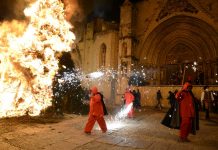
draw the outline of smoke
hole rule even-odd
[[[2,0],[0,3],[0,21],[3,20],[14,20],[12,19],[20,20],[25,19],[24,13],[23,12],[26,7],[31,3],[37,1],[35,0],[10,0],[4,1]],[[80,8],[78,1],[79,0],[62,0],[62,1],[64,4],[66,16],[66,19],[69,21],[75,20],[77,21],[81,21],[84,17],[83,12]]]
[[[0,6],[0,20],[9,20],[16,19],[20,20],[25,18],[24,15],[23,11],[28,3],[30,1],[23,0],[25,1],[17,0],[8,0],[10,1],[6,0],[8,1],[1,1]]]
[[[65,9],[66,19],[69,21],[74,21],[72,22],[79,21],[79,22],[83,19],[84,15],[83,17],[83,12],[79,5],[78,0],[63,0],[64,6],[65,4]]]

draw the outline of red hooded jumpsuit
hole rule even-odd
[[[183,87],[181,91],[176,94],[176,97],[179,102],[180,114],[181,119],[180,128],[180,138],[183,140],[187,140],[187,138],[191,130],[192,122],[191,122],[193,117],[194,119],[195,113],[194,106],[192,97],[190,93],[187,89],[189,88],[187,87],[192,87],[192,85],[190,83],[186,82]]]
[[[96,121],[97,121],[102,131],[102,132],[106,132],[107,130],[106,122],[105,121],[103,116],[104,116],[103,108],[101,100],[101,96],[98,94],[96,93],[98,92],[97,87],[93,87],[91,90],[93,96],[90,99],[90,108],[88,121],[85,127],[84,132],[89,133],[91,133],[91,131]]]
[[[126,103],[126,107],[132,103],[133,103],[134,97],[132,93],[131,94],[129,90],[128,89],[125,93],[124,97],[126,102],[125,105]],[[133,105],[128,113],[128,117],[131,118],[133,117]]]

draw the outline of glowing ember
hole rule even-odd
[[[26,16],[29,17],[29,23],[16,21],[8,22],[4,22],[0,24],[0,34],[1,38],[0,43],[0,117],[19,116],[26,114],[33,115],[39,115],[42,109],[44,109],[51,105],[52,95],[52,84],[54,76],[58,68],[57,52],[70,51],[75,38],[74,34],[70,30],[71,26],[65,19],[63,2],[62,4],[60,0],[38,0],[24,11]]]
[[[88,75],[92,78],[98,78],[104,75],[103,74],[103,73],[99,71],[91,73]]]
[[[192,66],[192,68],[194,71],[195,73],[197,69],[197,64],[198,66],[197,62],[194,62]]]

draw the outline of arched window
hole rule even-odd
[[[100,55],[99,62],[99,66],[102,67],[103,65],[103,68],[106,64],[106,46],[103,42],[103,44],[101,44],[100,49],[100,53],[99,57]]]
[[[127,43],[125,42],[123,43],[122,44],[122,52],[121,56],[124,57],[128,56],[127,55]]]
[[[124,76],[128,75],[127,74],[127,63],[126,62],[122,62],[121,65],[121,74]]]

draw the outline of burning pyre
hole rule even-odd
[[[17,21],[5,22],[0,23],[0,37],[1,35],[0,44],[0,118],[4,117],[19,116],[26,114],[33,115],[31,116],[39,115],[41,111],[51,105],[52,95],[52,85],[53,79],[58,69],[58,61],[57,57],[60,52],[65,51],[70,51],[75,38],[74,34],[70,31],[71,25],[65,20],[64,5],[60,0],[38,0],[29,6],[31,7],[24,9],[25,16],[28,16],[28,21],[22,22]]]

